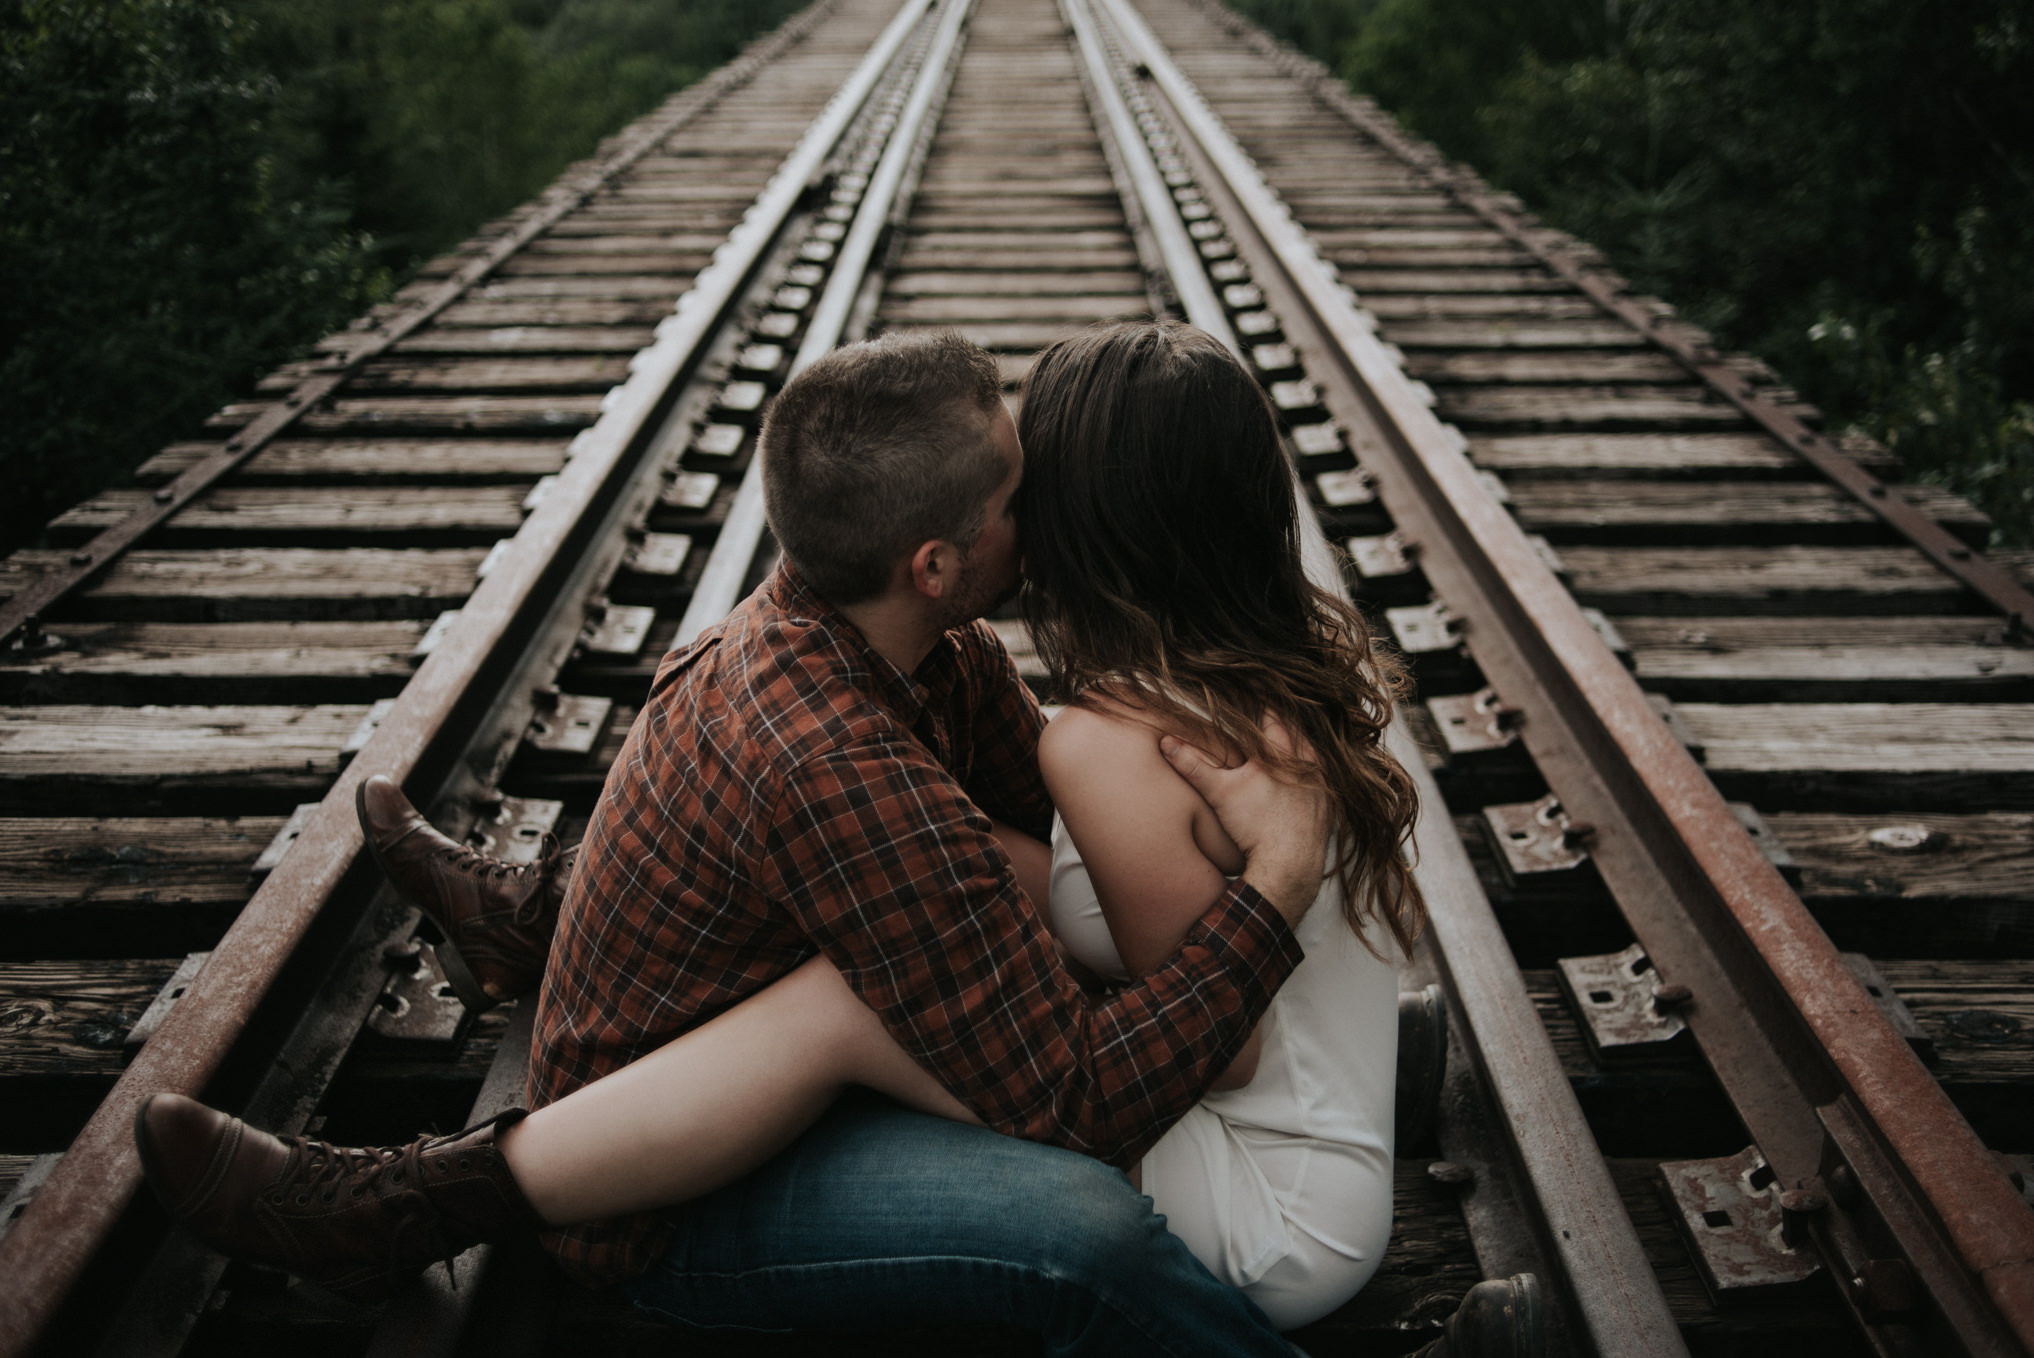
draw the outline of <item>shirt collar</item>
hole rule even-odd
[[[914,674],[907,674],[874,649],[851,622],[811,587],[788,558],[782,557],[766,587],[772,602],[787,618],[806,619],[823,629],[832,644],[867,671],[876,689],[901,712],[914,715],[951,694],[959,678],[959,648],[953,631],[942,634]]]

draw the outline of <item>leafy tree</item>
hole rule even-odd
[[[532,195],[607,134],[732,56],[742,42],[800,6],[786,0],[0,0],[0,377],[14,404],[0,438],[0,471],[11,491],[0,503],[0,553],[32,540],[50,515],[111,482],[274,366],[383,296],[421,261]]]
[[[228,8],[187,0],[19,0],[0,9],[0,324],[0,386],[10,394],[10,417],[0,428],[0,467],[11,489],[0,512],[0,547],[33,535],[50,514],[90,492],[207,414],[231,393],[236,377],[357,311],[381,286],[360,236],[345,229],[340,201],[325,194],[279,199],[262,129],[276,106],[277,88],[243,61],[244,28]]]

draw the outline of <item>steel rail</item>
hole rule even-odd
[[[1388,115],[1358,99],[1318,61],[1283,49],[1266,35],[1222,12],[1215,21],[1246,37],[1304,87],[1399,160],[1583,294],[1600,309],[1633,328],[1711,390],[1824,475],[1923,554],[2007,617],[2009,638],[2034,639],[2034,595],[2002,567],[1975,551],[1822,435],[1729,367],[1712,347],[1675,330],[1626,291],[1623,279],[1592,266],[1558,233],[1534,228],[1472,172],[1450,166],[1439,153],[1409,138]]]
[[[34,651],[42,644],[42,618],[47,611],[108,568],[125,552],[209,488],[257,455],[368,363],[441,314],[541,234],[586,203],[675,132],[747,82],[780,53],[809,34],[839,1],[820,0],[727,65],[673,98],[663,111],[627,131],[621,143],[588,168],[549,189],[534,207],[482,253],[400,313],[374,322],[363,336],[320,361],[319,367],[227,439],[220,451],[204,457],[153,493],[151,500],[71,553],[66,564],[37,576],[0,605],[0,646],[9,646],[21,634],[20,649]]]
[[[1440,594],[1471,622],[1467,641],[1485,675],[1520,708],[1522,740],[1568,811],[1596,826],[1592,855],[1663,981],[1687,986],[1694,999],[1681,1012],[1737,1111],[1781,1182],[1814,1190],[1841,1167],[1863,1190],[1856,1209],[1815,1195],[1811,1229],[1861,1327],[1882,1352],[1898,1352],[1924,1324],[1937,1343],[1944,1324],[1967,1352],[2010,1354],[2034,1347],[2034,1217],[1941,1089],[1840,960],[1833,946],[1533,549],[1514,519],[1480,485],[1455,433],[1443,426],[1227,131],[1124,0],[1104,0],[1187,129],[1195,151],[1217,166],[1256,238],[1256,251],[1283,273],[1282,289],[1319,327],[1313,349],[1342,371],[1360,407],[1344,417],[1375,424],[1365,458],[1394,517],[1428,550],[1421,560]],[[1908,1310],[1889,1326],[1873,1298],[1874,1240],[1892,1239],[1937,1311]]]
[[[961,32],[974,0],[940,0],[945,7],[918,78],[836,256],[835,266],[787,375],[797,375],[840,343],[872,259],[888,228],[894,203],[948,85],[961,44]],[[749,570],[767,527],[760,456],[750,463],[674,637],[672,649],[681,649],[728,614],[742,597]]]
[[[785,160],[743,220],[633,363],[631,377],[607,395],[601,420],[580,435],[559,480],[512,540],[513,546],[461,609],[459,619],[413,677],[377,730],[313,813],[299,838],[222,938],[206,966],[95,1112],[30,1205],[0,1241],[0,1358],[24,1357],[45,1333],[96,1253],[110,1236],[141,1181],[130,1122],[143,1097],[165,1090],[199,1095],[238,1041],[280,972],[340,884],[361,860],[365,845],[353,809],[354,787],[367,776],[382,772],[402,783],[443,739],[454,713],[512,635],[517,621],[539,605],[554,562],[653,427],[674,385],[693,366],[931,1],[907,0],[898,15]]]
[[[1587,1341],[1599,1358],[1662,1358],[1687,1353],[1682,1337],[1561,1064],[1431,774],[1403,722],[1393,719],[1386,743],[1419,788],[1421,811],[1413,835],[1415,871],[1429,908],[1429,925],[1454,1008],[1468,1030],[1483,1082],[1502,1109],[1514,1152],[1539,1223],[1542,1249],[1554,1259]],[[1189,321],[1221,339],[1247,368],[1249,361],[1211,287],[1171,194],[1161,189],[1146,210],[1176,228],[1154,234],[1171,243],[1166,262],[1173,273],[1197,276],[1204,285],[1197,291],[1179,287]],[[1312,513],[1300,514],[1306,570],[1312,582],[1346,600],[1350,597],[1339,558]],[[1064,0],[1086,52],[1101,45],[1082,10],[1108,7],[1119,39],[1150,67],[1154,44],[1137,41],[1109,0]],[[1225,176],[1240,173],[1242,166],[1222,166]]]

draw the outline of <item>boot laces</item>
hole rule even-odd
[[[543,837],[537,859],[526,863],[516,863],[492,856],[468,845],[456,845],[440,851],[450,871],[481,880],[527,881],[530,889],[519,901],[512,915],[516,923],[525,926],[535,924],[544,912],[546,887],[561,869],[567,852],[561,845],[556,835],[547,832]]]
[[[424,1142],[418,1141],[402,1147],[348,1148],[295,1136],[290,1140],[304,1156],[308,1173],[298,1193],[299,1201],[317,1195],[330,1202],[343,1190],[356,1198],[374,1192],[392,1225],[387,1242],[387,1263],[391,1271],[400,1271],[433,1259],[444,1258],[449,1279],[454,1251],[445,1230],[439,1208],[423,1190],[423,1167],[419,1158]]]

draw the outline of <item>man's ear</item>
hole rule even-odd
[[[952,544],[936,539],[921,543],[909,559],[909,571],[913,587],[920,596],[937,602],[952,587],[958,554]]]

